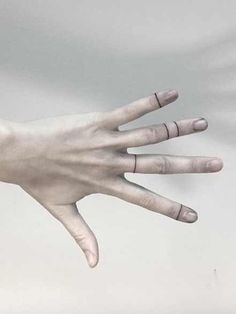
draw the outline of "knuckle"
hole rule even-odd
[[[138,111],[138,109],[135,105],[134,107],[134,104],[136,102],[132,103],[126,105],[122,107],[119,107],[121,108],[117,110],[122,111],[122,114],[129,116],[132,115]]]
[[[85,119],[86,117],[87,125],[91,127],[91,129],[98,129],[103,121],[104,121],[105,114],[101,113],[103,112],[95,111],[96,112],[91,112],[83,114]]]
[[[158,137],[159,136],[159,132],[157,128],[158,127],[153,126],[149,126],[151,127],[146,128],[145,132],[145,136],[147,139],[147,140],[151,141],[155,141]]]
[[[133,166],[134,164],[134,160],[133,156],[131,156],[132,158],[127,154],[128,155],[124,154],[126,153],[120,152],[118,158],[114,159],[114,171],[122,174],[123,173],[130,170]]]
[[[83,234],[79,233],[75,233],[73,236],[76,242],[81,244],[81,243],[86,241],[86,236]]]
[[[119,131],[113,130],[106,130],[107,135],[108,135],[110,140],[112,143],[117,141],[118,139],[119,141],[120,135]]]
[[[191,163],[191,168],[193,172],[197,172],[201,171],[201,165],[198,159],[193,159]]]
[[[123,175],[117,175],[111,178],[108,178],[101,188],[101,183],[100,181],[99,190],[97,190],[101,193],[109,195],[115,195],[120,192],[122,194],[121,186],[120,184],[120,180],[122,176]]]
[[[143,206],[145,208],[151,209],[155,208],[155,199],[154,197],[150,195],[148,195],[144,196],[141,200],[141,206]]]
[[[107,120],[110,116],[110,112],[106,111],[103,112],[97,111],[92,114],[94,114],[94,118],[95,122],[96,122],[100,125],[101,123],[103,126],[104,122],[105,124]]]
[[[167,173],[170,169],[170,163],[166,157],[159,157],[156,162],[156,167],[157,171],[159,174],[163,174]]]

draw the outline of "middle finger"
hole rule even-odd
[[[116,136],[114,137],[113,146],[118,148],[127,147],[135,147],[152,144],[158,143],[172,138],[202,131],[206,130],[208,126],[207,121],[203,118],[196,118],[194,119],[188,119],[170,122],[160,124],[156,125],[151,125],[146,127],[138,128],[132,130],[128,130],[116,132]]]

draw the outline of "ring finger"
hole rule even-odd
[[[130,172],[152,174],[167,174],[190,173],[203,173],[216,172],[221,170],[223,166],[222,160],[218,158],[214,157],[188,156],[163,155],[153,154],[126,154],[126,161],[122,172]]]

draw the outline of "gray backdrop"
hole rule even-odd
[[[96,268],[90,270],[81,251],[74,241],[58,222],[40,205],[16,185],[1,183],[0,238],[0,314],[62,314],[66,313],[75,314],[157,314],[217,313],[232,314],[236,312],[236,267],[235,191],[236,111],[235,107],[236,63],[236,38],[235,1],[204,0],[200,1],[136,1],[132,0],[118,1],[46,1],[34,0],[8,1],[0,0],[0,107],[1,119],[24,121],[58,115],[112,109],[161,89],[176,88],[180,95],[177,102],[158,112],[153,112],[122,128],[130,128],[159,122],[192,117],[205,117],[209,122],[209,128],[206,132],[176,139],[163,143],[128,150],[137,153],[164,153],[218,156],[223,158],[225,167],[222,172],[215,174],[169,175],[165,176],[138,174],[126,174],[127,178],[168,197],[190,206],[199,212],[199,221],[192,225],[183,224],[113,197],[104,195],[91,195],[80,202],[81,212],[97,236],[100,248],[100,262]]]

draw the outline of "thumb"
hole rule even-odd
[[[55,217],[62,223],[72,236],[78,244],[83,251],[86,257],[88,263],[91,268],[95,267],[97,265],[99,258],[99,252],[97,240],[94,234],[79,212],[77,207],[75,203],[71,204],[61,205],[53,205],[53,209],[50,205],[49,211],[53,214],[54,218]]]

